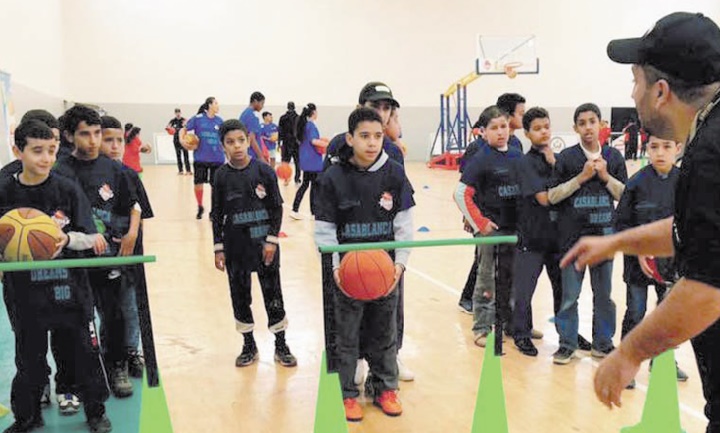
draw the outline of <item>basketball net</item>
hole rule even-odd
[[[517,69],[518,67],[522,66],[522,62],[516,61],[514,62],[509,62],[504,65],[504,71],[506,75],[507,76],[511,79],[512,79],[516,78],[518,74]]]

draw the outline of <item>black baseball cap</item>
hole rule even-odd
[[[373,101],[387,100],[391,102],[395,107],[399,108],[400,104],[394,98],[391,90],[386,84],[379,82],[369,82],[362,89],[359,96],[359,104],[364,105],[368,101],[375,102]]]
[[[607,47],[607,52],[610,59],[617,63],[628,64],[650,65],[661,71],[685,81],[689,84],[703,85],[720,81],[720,28],[709,18],[699,13],[676,12],[660,19],[650,31],[640,38],[612,40]]]

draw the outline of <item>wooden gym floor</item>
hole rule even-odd
[[[283,295],[290,324],[287,340],[300,365],[290,370],[273,363],[274,340],[268,329],[260,291],[256,281],[253,288],[255,323],[261,361],[250,367],[239,369],[233,365],[243,341],[235,329],[226,275],[214,269],[211,226],[206,213],[202,220],[195,220],[196,207],[191,176],[177,176],[175,166],[147,166],[143,179],[157,217],[145,223],[145,253],[157,256],[158,262],[146,266],[159,364],[175,433],[219,432],[312,432],[323,342],[319,256],[312,238],[313,222],[309,217],[307,194],[300,211],[307,218],[298,222],[287,217],[296,186],[280,186],[287,206],[282,230],[289,236],[281,242]],[[390,419],[366,401],[364,422],[350,424],[350,432],[470,432],[484,351],[472,343],[471,316],[458,311],[457,302],[473,257],[473,247],[416,248],[411,255],[405,286],[405,344],[400,357],[417,376],[414,382],[400,384],[404,415]],[[596,363],[589,356],[566,366],[552,365],[551,355],[559,346],[552,322],[552,299],[548,280],[543,273],[534,300],[535,327],[546,333],[543,341],[535,341],[541,354],[536,358],[524,357],[507,338],[502,364],[509,432],[586,433],[619,432],[622,427],[636,424],[641,418],[648,380],[647,364],[640,371],[637,390],[623,393],[623,409],[610,411],[596,401],[591,385]],[[451,198],[459,173],[427,169],[422,163],[408,163],[408,174],[416,190],[415,229],[425,225],[431,231],[415,234],[417,239],[458,238],[470,236],[462,230],[460,213]],[[675,353],[680,365],[691,378],[679,386],[682,426],[689,432],[704,432],[703,397],[692,350],[686,343]],[[613,278],[613,298],[617,305],[618,323],[615,342],[619,343],[620,325],[625,309],[625,286],[622,280],[622,257],[616,257]],[[591,291],[587,277],[580,303],[580,331],[591,338]],[[210,191],[205,189],[205,209],[210,208]],[[629,172],[637,170],[639,163],[630,163]]]

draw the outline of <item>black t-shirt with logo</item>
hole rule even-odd
[[[280,229],[283,199],[279,191],[276,174],[270,166],[259,162],[254,157],[246,167],[241,169],[235,168],[226,163],[217,170],[212,195],[212,208],[210,217],[213,223],[214,244],[223,244],[226,259],[239,269],[255,272],[261,266],[263,249],[267,236],[277,236]],[[270,266],[279,267],[279,247],[274,260]]]
[[[699,128],[696,135],[687,146],[683,158],[676,190],[674,212],[674,237],[676,262],[680,276],[707,284],[720,289],[720,108],[715,108],[710,113],[704,123]]]
[[[332,165],[322,174],[315,213],[315,221],[323,221],[336,224],[337,229],[337,237],[339,244],[394,241],[394,220],[398,213],[409,209],[415,205],[411,186],[401,165],[390,159],[386,159],[382,165],[368,170],[361,170],[346,162]]]
[[[613,223],[614,199],[603,181],[596,175],[590,180],[581,185],[579,190],[558,204],[558,220],[559,236],[561,252],[568,251],[580,237],[594,235],[605,235],[613,233]],[[587,160],[580,143],[564,150],[559,154],[550,187],[555,187],[568,181],[581,173]],[[602,156],[606,161],[608,174],[623,183],[627,182],[627,171],[623,157],[616,149],[610,146],[602,146]]]
[[[544,154],[535,148],[531,148],[520,160],[518,164],[518,176],[521,188],[520,196],[517,201],[518,207],[518,233],[519,239],[518,246],[531,251],[542,252],[558,252],[557,211],[554,206],[542,206],[534,197],[538,193],[547,191],[549,185],[552,178],[553,168],[546,160]]]
[[[520,185],[517,170],[517,166],[523,155],[517,150],[511,147],[504,153],[490,146],[482,146],[465,167],[461,178],[461,182],[475,189],[475,203],[486,218],[492,220],[498,227],[498,231],[515,231],[517,227],[517,200],[520,195]]]
[[[16,320],[30,319],[35,320],[39,317],[53,316],[73,312],[79,312],[89,319],[92,315],[93,304],[85,270],[79,268],[39,270],[23,272],[8,272],[4,274],[3,279],[7,299],[11,301]],[[36,185],[24,185],[14,176],[8,176],[0,179],[0,215],[21,207],[33,208],[43,212],[52,218],[64,232],[80,232],[90,234],[96,233],[89,202],[78,185],[74,182],[51,172],[48,178],[43,183]],[[65,248],[57,258],[78,258],[80,253]]]
[[[119,163],[110,159],[102,154],[97,159],[89,161],[81,160],[71,156],[59,160],[54,170],[64,176],[77,181],[89,200],[98,232],[104,235],[109,244],[105,256],[117,256],[119,245],[113,238],[121,239],[128,231],[130,212],[138,200],[136,191],[130,184],[129,179],[124,172],[123,166]]]
[[[675,190],[679,176],[679,169],[674,167],[666,176],[660,176],[652,166],[648,165],[631,177],[628,181],[615,213],[615,231],[623,231],[641,225],[667,218],[673,215]],[[624,270],[623,277],[625,282],[644,286],[656,284],[641,271],[637,256],[624,255]],[[657,258],[656,260],[668,266],[659,266],[665,270],[666,281],[673,279],[671,269],[664,269],[672,266],[669,260]]]

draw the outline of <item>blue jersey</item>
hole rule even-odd
[[[219,136],[219,128],[223,121],[219,116],[209,117],[203,112],[191,118],[186,125],[186,129],[195,133],[199,139],[199,146],[194,152],[194,160],[198,162],[223,164],[225,161],[225,156]]]
[[[241,114],[239,120],[245,125],[248,130],[248,134],[254,133],[258,146],[260,146],[262,129],[260,121],[256,115],[254,109],[249,105]],[[250,156],[254,158],[258,158],[252,146],[250,146],[248,151]]]
[[[270,140],[271,136],[275,133],[278,133],[279,129],[277,125],[273,123],[263,124],[261,128],[261,136],[268,150],[275,150],[277,143]]]
[[[320,138],[319,132],[314,122],[308,121],[305,127],[304,137],[299,148],[299,155],[300,167],[302,171],[313,172],[321,172],[323,169],[323,156],[315,147],[312,143],[312,140]]]

